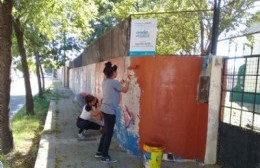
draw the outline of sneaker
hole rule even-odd
[[[82,135],[86,137],[88,134],[87,130],[84,129],[82,133]]]
[[[102,156],[102,152],[98,152],[95,154],[95,158],[101,158]]]
[[[114,163],[118,161],[114,159],[113,159],[109,156],[105,156],[107,157],[101,157],[101,162],[106,163]]]
[[[80,139],[84,139],[85,137],[82,133],[78,133],[78,138]]]

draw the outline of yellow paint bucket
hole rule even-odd
[[[156,147],[145,144],[144,143],[143,148],[144,150],[151,153],[150,166],[150,168],[161,168],[162,157],[163,153],[163,148],[161,147]]]

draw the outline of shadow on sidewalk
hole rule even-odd
[[[89,137],[86,138],[86,140],[78,140],[77,136],[78,130],[76,126],[76,119],[81,111],[77,103],[73,101],[75,96],[69,89],[65,88],[60,88],[55,91],[58,96],[57,100],[52,100],[52,107],[50,107],[52,112],[52,123],[49,129],[56,130],[52,132],[61,132],[54,135],[43,135],[42,138],[44,142],[40,141],[40,148],[44,148],[44,144],[45,146],[49,146],[46,158],[45,160],[47,168],[63,168],[67,167],[74,168],[105,168],[109,167],[118,168],[142,168],[142,163],[141,158],[136,157],[126,152],[122,149],[113,141],[110,147],[110,155],[118,160],[118,162],[111,164],[101,163],[100,159],[96,159],[94,156],[97,150],[99,141],[101,135],[98,131],[92,130],[88,130]],[[37,168],[44,167],[43,163],[34,166]],[[41,162],[43,161],[44,157],[42,157]],[[45,142],[51,140],[47,144]],[[47,150],[45,147],[45,152]]]

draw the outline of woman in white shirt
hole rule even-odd
[[[100,111],[98,110],[97,109],[98,102],[97,98],[92,95],[87,95],[85,98],[85,103],[86,103],[82,110],[81,115],[78,117],[77,122],[76,124],[79,129],[78,136],[81,139],[85,138],[82,131],[90,129],[98,130],[102,131],[103,127],[102,129],[101,115],[102,116]]]

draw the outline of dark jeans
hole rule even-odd
[[[101,126],[96,123],[86,120],[82,119],[78,117],[77,122],[76,124],[79,129],[80,127],[79,132],[80,133],[82,133],[84,129],[88,130],[89,129],[99,130]]]
[[[102,112],[104,121],[104,133],[103,133],[101,138],[100,141],[98,149],[98,152],[101,152],[103,157],[109,156],[108,155],[108,153],[111,141],[113,134],[116,118],[116,116],[114,115],[107,114]]]

